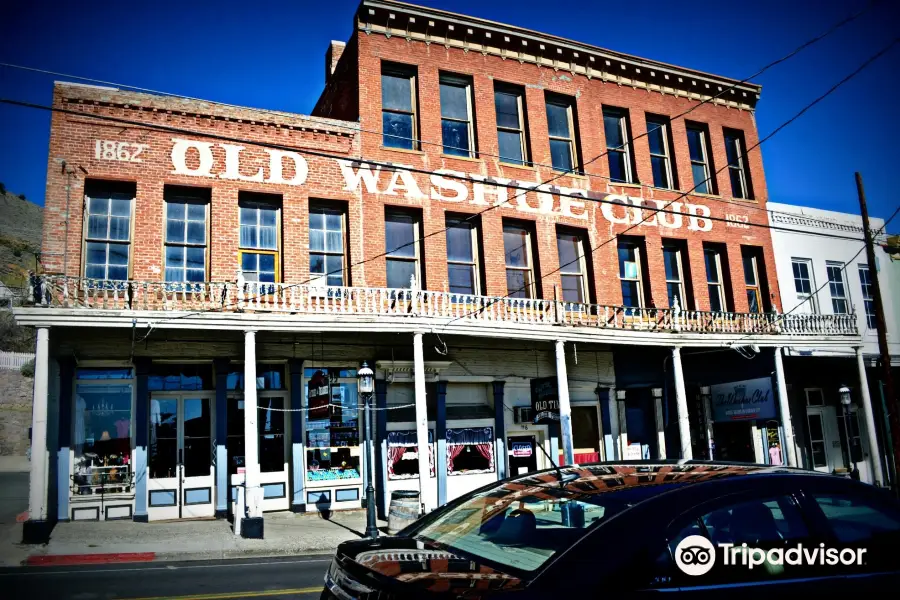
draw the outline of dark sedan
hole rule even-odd
[[[368,599],[449,597],[466,598],[587,598],[621,594],[675,592],[712,596],[824,593],[831,597],[838,594],[886,593],[900,582],[900,504],[886,491],[843,478],[794,469],[691,461],[686,463],[611,463],[546,470],[503,480],[470,493],[430,513],[394,537],[341,543],[327,574],[323,598]]]

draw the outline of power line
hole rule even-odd
[[[208,103],[243,110],[255,111],[262,114],[277,115],[293,118],[301,117],[305,120],[333,127],[408,141],[421,145],[433,145],[469,153],[475,150],[447,145],[442,142],[435,142],[409,136],[401,136],[364,128],[360,125],[349,126],[307,115],[300,115],[279,111],[242,106],[184,95],[75,75],[10,63],[0,63],[4,67],[63,77],[152,94]],[[668,119],[670,123],[689,114],[700,107],[717,99],[741,85],[749,82],[775,66],[788,60],[808,47],[823,39],[866,13],[882,0],[871,0],[863,9],[838,22],[822,33],[808,40],[787,54],[769,63],[750,76],[725,88],[720,92],[701,101],[685,111]],[[581,165],[581,171],[575,168],[562,171],[566,175],[575,173],[608,181],[613,184],[629,182],[615,182],[611,177],[584,171],[584,167],[609,154],[610,148]],[[619,150],[630,147],[635,141],[651,134],[649,130],[628,140],[614,149]],[[722,202],[738,205],[752,210],[767,211],[765,208],[746,203],[730,201],[726,199],[716,199]],[[503,156],[478,150],[477,155],[503,160]],[[551,169],[556,169],[551,165],[531,161],[525,164]],[[540,185],[544,185],[560,177],[556,176]]]

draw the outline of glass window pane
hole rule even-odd
[[[728,168],[731,183],[732,195],[736,198],[745,198],[743,187],[742,171],[740,169]]]
[[[240,207],[240,225],[258,225],[258,217],[256,208]]]
[[[440,82],[440,100],[441,116],[445,118],[468,120],[467,91],[467,85],[444,82]]]
[[[109,244],[108,250],[109,262],[110,265],[128,265],[128,244]]]
[[[344,249],[343,244],[343,237],[341,231],[327,231],[325,239],[326,242],[325,246],[325,250],[329,252],[342,253]]]
[[[579,236],[571,234],[557,234],[557,240],[560,269],[562,273],[580,273],[580,261],[582,253],[580,246],[581,244]]]
[[[388,74],[382,74],[382,106],[386,109],[398,110],[412,112],[411,96],[411,79],[407,76]]]
[[[550,140],[551,160],[553,168],[562,171],[569,171],[573,169],[572,156],[570,152],[571,145],[568,141],[558,140]]]
[[[205,244],[206,232],[205,222],[197,221],[189,221],[187,227],[187,242],[193,244]]]
[[[277,230],[273,227],[259,227],[259,248],[266,249],[277,249]]]
[[[549,136],[568,138],[570,137],[569,122],[569,109],[567,105],[556,104],[548,102],[546,106]]]
[[[187,269],[185,272],[185,280],[192,282],[201,282],[205,281],[205,269]]]
[[[900,516],[894,511],[890,511],[887,506],[877,506],[865,498],[848,495],[826,494],[817,494],[813,496],[827,519],[829,526],[837,539],[843,543],[856,543],[869,541],[880,538],[887,540],[886,535],[900,533]]]
[[[721,299],[720,292],[720,287],[717,285],[708,285],[708,290],[710,301],[710,305],[711,311],[716,312],[720,312],[724,310]]]
[[[258,254],[259,264],[259,270],[267,272],[274,272],[275,266],[275,256],[271,254]]]
[[[399,260],[387,259],[387,286],[390,288],[397,288],[406,289],[410,288],[411,279],[415,274],[415,261]]]
[[[86,244],[87,255],[86,258],[86,263],[89,265],[106,265],[107,244],[103,243],[90,242]]]
[[[342,231],[342,213],[332,210],[330,210],[325,213],[325,229],[328,231]]]
[[[386,147],[409,149],[414,149],[414,141],[412,140],[413,130],[413,116],[409,114],[403,114],[383,112],[383,145]]]
[[[165,282],[183,282],[185,277],[184,273],[184,269],[179,267],[174,267],[176,268],[166,266],[165,271]]]
[[[270,227],[275,227],[277,220],[277,210],[273,208],[261,208],[259,212],[260,214],[260,225]]]
[[[110,211],[113,216],[130,217],[131,213],[131,199],[117,199],[115,198],[110,200]]]
[[[687,128],[687,134],[690,157],[692,161],[702,162],[706,162],[705,152],[703,146],[703,132],[697,129]]]
[[[527,231],[523,229],[515,227],[504,227],[505,265],[513,267],[528,267],[528,262],[527,252],[528,236]]]
[[[442,120],[442,134],[443,152],[446,154],[462,156],[469,156],[469,133],[468,123],[459,121]]]
[[[85,276],[90,279],[106,279],[106,269],[105,264],[90,264],[86,265]]]
[[[109,211],[109,198],[89,198],[89,214],[106,216]]]
[[[130,218],[114,216],[110,217],[109,238],[111,240],[117,240],[124,241],[130,239]]]
[[[739,154],[738,150],[739,146],[738,140],[735,136],[727,135],[725,137],[726,154],[729,165],[738,165],[739,161]]]
[[[610,151],[607,155],[609,166],[611,180],[615,182],[628,182],[628,173],[626,167],[626,158],[624,153],[615,151]]]
[[[258,268],[258,255],[253,253],[242,253],[242,270],[247,271],[256,271]]]
[[[475,294],[474,281],[474,267],[467,265],[449,264],[448,268],[449,284],[450,292],[462,294]]]
[[[753,289],[747,289],[747,297],[749,309],[749,313],[758,313],[762,312],[759,305],[759,300],[757,290]]]
[[[694,184],[695,186],[694,191],[698,193],[710,193],[710,183],[707,175],[705,166],[703,165],[692,164],[692,171]]]
[[[415,223],[412,215],[394,212],[386,214],[385,229],[385,252],[392,256],[405,257],[415,257],[416,253],[415,240]]]
[[[205,249],[203,248],[189,247],[184,249],[186,253],[185,260],[185,267],[192,269],[205,269]]]
[[[670,281],[681,281],[681,276],[678,261],[678,256],[679,252],[678,248],[672,246],[668,246],[663,248],[664,263],[665,267],[666,279]]]
[[[88,221],[88,237],[94,239],[107,239],[108,233],[108,218],[105,216],[100,216],[90,215]]]
[[[627,277],[628,265],[636,265],[636,247],[629,243],[620,243],[618,247],[619,273],[620,277]]]
[[[165,251],[166,261],[166,267],[169,268],[184,267],[184,247],[180,246],[168,246]]]
[[[184,203],[180,202],[171,201],[167,203],[166,209],[167,211],[167,218],[174,220],[184,220],[186,208]]]
[[[716,252],[708,250],[704,252],[704,256],[707,278],[707,282],[719,282],[719,272],[716,257],[718,256]]]
[[[240,230],[240,246],[248,248],[258,248],[258,227],[252,226],[241,225]]]
[[[607,148],[619,148],[623,146],[625,141],[625,135],[622,127],[623,121],[622,117],[617,114],[612,114],[604,113],[604,130],[606,138],[606,142]]]
[[[514,164],[523,164],[521,137],[520,133],[500,130],[498,131],[499,153],[501,160],[507,162]]]
[[[336,279],[342,283],[343,278],[343,255],[327,255],[325,258],[325,273],[327,273],[331,279]],[[338,285],[343,285],[340,282]]]
[[[624,280],[621,283],[622,285],[623,305],[627,307],[640,307],[640,302],[638,282]]]
[[[310,232],[310,250],[315,251],[325,251],[325,235],[324,231],[311,229]]]
[[[200,221],[206,221],[206,205],[199,203],[189,203],[185,206],[187,207],[187,218],[191,220]]]
[[[663,123],[647,120],[647,136],[651,154],[662,155],[666,155],[665,134],[665,126]]]
[[[507,282],[508,296],[512,298],[526,298],[530,297],[529,289],[530,285],[529,276],[529,272],[525,270],[511,269],[507,269]]]
[[[564,302],[584,303],[585,299],[583,293],[582,279],[581,275],[562,275],[561,280]]]
[[[516,129],[520,129],[518,102],[518,96],[512,93],[496,91],[495,94],[495,101],[497,121],[498,126]]]
[[[750,285],[757,285],[757,279],[756,275],[755,262],[752,256],[743,256],[743,268],[745,280],[745,284]]]
[[[114,281],[123,281],[127,280],[127,266],[118,266],[110,265],[107,270],[107,279]]]
[[[473,262],[472,235],[473,226],[469,223],[455,221],[457,222],[448,222],[446,233],[447,243],[447,252],[448,260],[467,262]]]
[[[311,230],[320,230],[324,229],[325,219],[324,213],[320,210],[313,209],[310,211],[309,220],[310,218],[309,226]]]
[[[173,243],[182,243],[185,241],[184,236],[184,223],[183,221],[168,219],[166,225],[166,242]]]
[[[320,275],[325,273],[325,259],[324,255],[320,254],[310,254],[310,273],[314,275]]]
[[[653,174],[654,186],[659,188],[670,189],[671,187],[669,180],[667,165],[668,158],[656,156],[651,156],[651,163]]]
[[[676,283],[667,283],[667,293],[669,305],[670,307],[674,307],[676,298],[680,307],[685,308],[685,303],[684,298],[681,297],[680,284]]]

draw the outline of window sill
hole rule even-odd
[[[641,189],[643,186],[639,183],[615,182],[609,181],[607,185],[636,189]]]
[[[505,168],[509,168],[516,169],[524,171],[534,172],[537,170],[535,166],[527,164],[516,164],[502,161],[498,161],[498,166]]]
[[[439,156],[443,159],[459,160],[476,163],[484,163],[483,159],[479,158],[469,157],[455,155],[445,154],[443,153]]]
[[[400,153],[404,154],[408,154],[424,156],[426,152],[419,150],[413,150],[401,148],[396,148],[384,146],[381,146],[381,150]]]

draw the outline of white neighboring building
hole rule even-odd
[[[805,466],[823,471],[840,472],[854,464],[862,480],[883,483],[889,461],[884,460],[884,443],[879,444],[880,452],[869,441],[874,436],[883,441],[886,435],[873,296],[860,215],[768,202],[771,225],[809,232],[813,235],[772,229],[772,236],[777,276],[784,313],[826,314],[857,313],[862,344],[849,345],[843,350],[832,348],[824,350],[798,345],[784,348],[786,376],[795,424],[797,450]],[[900,288],[900,269],[894,268],[891,257],[880,244],[876,244],[876,267],[879,273],[893,367],[900,366],[900,330],[897,318],[898,304],[893,301],[891,291]],[[843,385],[851,389],[851,405],[845,428],[838,389]],[[867,388],[873,406],[871,424],[867,423],[865,408],[868,400],[863,388]],[[869,224],[874,232],[884,226],[884,219],[872,218]],[[880,232],[875,242],[883,242],[886,236]],[[804,423],[798,415],[807,416]],[[847,437],[852,451],[848,453]],[[859,355],[865,368],[860,368]]]

